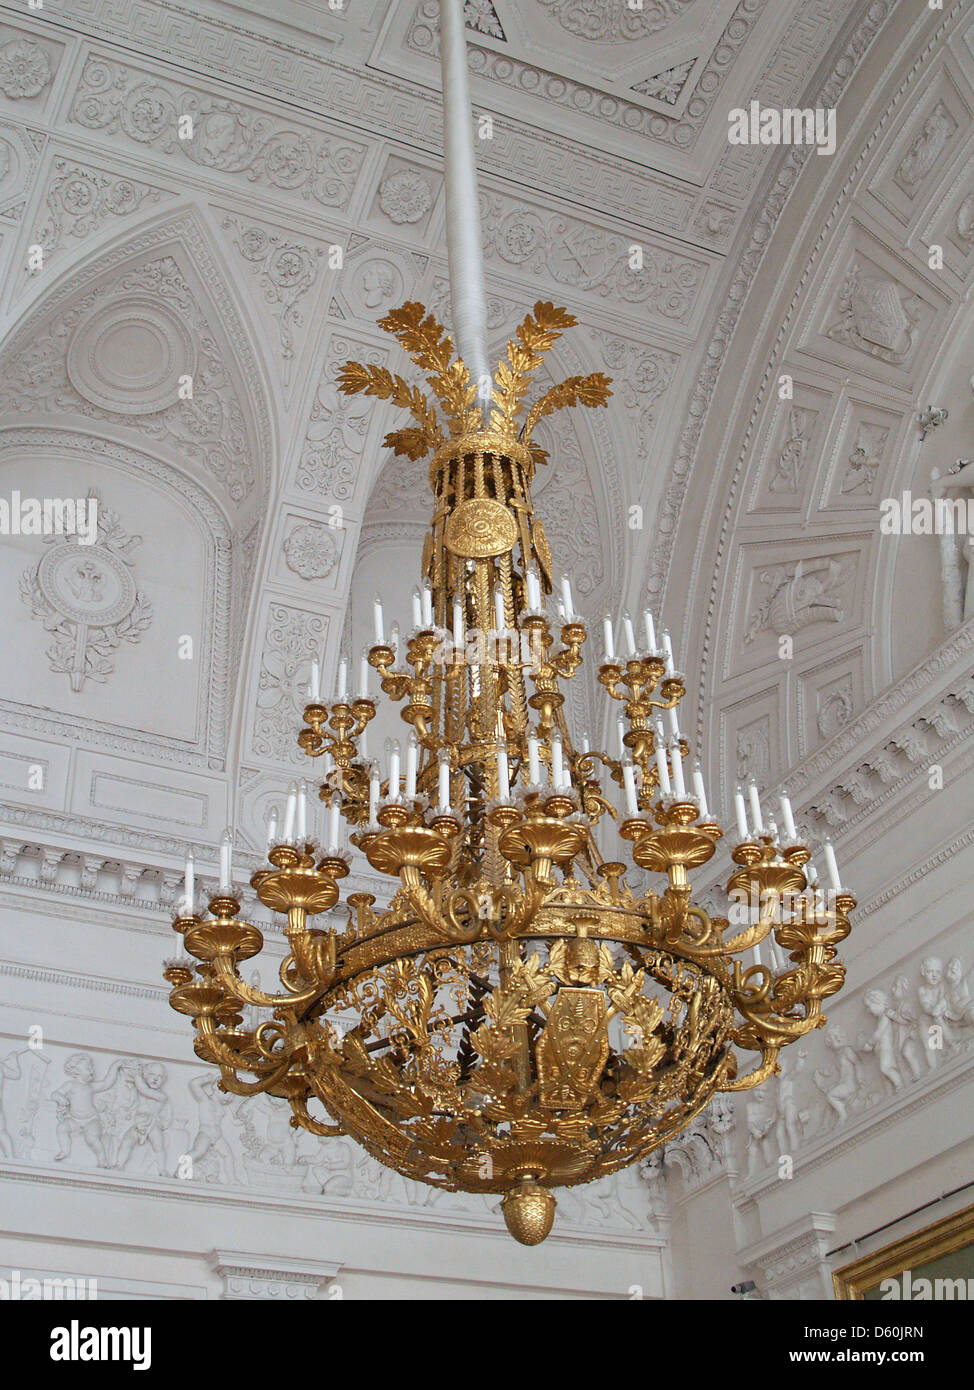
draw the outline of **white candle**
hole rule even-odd
[[[562,575],[561,580],[561,585],[562,601],[564,605],[565,615],[569,621],[574,617],[574,613],[570,580],[568,575]]]
[[[438,811],[443,815],[449,814],[451,808],[450,793],[450,751],[446,748],[442,748],[438,755]]]
[[[561,735],[556,729],[552,734],[551,743],[552,767],[552,785],[556,791],[563,789],[564,779],[563,749]]]
[[[412,615],[413,627],[419,629],[422,625],[422,603],[419,590],[415,588],[412,592]]]
[[[367,651],[363,649],[360,657],[358,698],[363,700],[368,698],[369,690],[369,670],[368,655]]]
[[[617,717],[617,739],[618,743],[619,757],[623,758],[627,755],[627,751],[625,743],[625,737],[626,729],[624,716],[620,713]]]
[[[603,619],[603,632],[605,652],[605,657],[607,662],[612,662],[615,657],[615,652],[612,619],[608,614]]]
[[[709,811],[700,761],[696,760],[693,766],[693,778],[694,792],[700,806],[701,819],[706,819],[709,815]]]
[[[632,620],[628,612],[624,612],[622,618],[624,640],[626,645],[627,656],[634,657],[636,653],[636,645]]]
[[[400,744],[397,740],[392,743],[390,758],[390,766],[388,796],[390,800],[398,801],[400,797],[401,751]]]
[[[375,645],[384,645],[384,631],[382,605],[380,597],[377,593],[373,600],[373,616],[374,638]]]
[[[529,768],[529,781],[531,785],[539,785],[541,780],[540,775],[540,768],[539,749],[537,737],[533,733],[528,736]]]
[[[233,831],[228,827],[222,834],[220,846],[220,892],[226,894],[232,893],[232,857]]]
[[[277,804],[270,806],[266,821],[266,841],[267,849],[270,850],[277,842],[279,815]]]
[[[755,834],[760,836],[764,831],[764,825],[759,794],[755,779],[751,778],[748,784],[748,798],[750,807],[752,827]]]
[[[398,623],[393,623],[390,630],[390,642],[394,656],[394,664],[398,663],[399,658],[400,636],[400,632]]]
[[[332,754],[327,751],[323,754],[323,779],[328,782],[334,770],[334,760]]]
[[[651,612],[648,608],[643,615],[647,647],[650,652],[654,652],[657,648],[654,620]]]
[[[528,607],[529,611],[535,612],[539,610],[541,606],[541,600],[540,583],[537,574],[533,569],[529,568],[526,572]]]
[[[416,797],[416,784],[418,765],[418,744],[415,734],[411,734],[407,744],[405,787],[405,795],[408,800]]]
[[[590,737],[587,731],[583,731],[581,735],[581,746],[583,754],[588,754],[590,750]]]
[[[510,801],[509,765],[506,745],[498,742],[497,753],[498,793],[500,801]]]
[[[339,796],[335,795],[331,800],[329,808],[327,836],[327,854],[334,855],[339,853],[341,848],[340,839],[340,810],[341,804]]]
[[[317,659],[313,659],[311,665],[311,672],[308,690],[308,697],[309,703],[316,704],[320,702],[320,664]]]
[[[296,832],[298,843],[303,842],[307,836],[307,783],[303,779],[298,785],[296,803]]]
[[[455,600],[453,606],[453,641],[455,648],[462,649],[465,644],[465,629],[462,604],[459,600]]]
[[[184,889],[182,915],[189,916],[193,914],[195,899],[195,860],[192,848],[187,851],[185,862],[184,881]]]
[[[747,820],[745,801],[742,787],[738,785],[735,792],[735,808],[738,834],[742,842],[749,841],[749,830]]]
[[[289,786],[286,804],[283,834],[283,842],[289,843],[293,841],[297,799],[297,787],[293,781]]]
[[[369,822],[371,826],[377,824],[377,818],[380,789],[380,772],[377,764],[373,763],[370,769],[369,792]]]
[[[428,628],[433,626],[432,591],[429,581],[425,581],[422,590],[422,608],[423,626]]]
[[[841,892],[841,882],[834,848],[830,840],[826,839],[823,844],[823,850],[831,889],[835,892]]]
[[[627,810],[630,817],[637,817],[639,813],[635,780],[634,766],[631,761],[627,760],[622,763],[622,770]]]
[[[680,732],[678,720],[678,712],[676,706],[667,710],[670,737],[679,740],[680,736]]]
[[[654,731],[655,756],[659,778],[659,783],[661,794],[668,797],[671,793],[672,789],[666,755],[665,742],[662,727],[657,721]]]
[[[672,741],[670,745],[673,781],[676,797],[680,800],[685,800],[686,792],[681,753],[676,742]]]
[[[790,843],[796,843],[798,839],[797,831],[793,817],[793,811],[789,795],[786,790],[782,790],[779,800],[785,834]]]
[[[662,628],[660,633],[663,648],[665,663],[665,673],[668,677],[675,673],[675,666],[671,639],[667,628]]]
[[[343,703],[347,700],[348,686],[348,663],[346,655],[342,654],[338,665],[336,698],[339,703]]]
[[[494,588],[494,608],[495,626],[498,631],[502,631],[506,628],[504,602],[504,596],[501,588],[499,585]]]
[[[359,738],[359,758],[363,763],[367,763],[369,759],[368,748],[368,730],[366,726],[363,730]]]
[[[818,873],[816,867],[810,859],[806,864],[804,870],[808,885],[814,887],[818,882]]]

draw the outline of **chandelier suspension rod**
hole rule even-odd
[[[487,343],[487,314],[477,178],[473,137],[464,18],[464,0],[440,0],[441,28],[440,36],[443,94],[447,248],[453,325],[457,350],[478,389],[478,394],[483,410],[489,405],[492,388]]]

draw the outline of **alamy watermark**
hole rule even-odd
[[[79,545],[92,545],[97,540],[98,526],[98,498],[93,496],[85,498],[42,498],[23,496],[19,490],[13,490],[8,498],[0,497],[0,535],[76,535]]]
[[[38,1277],[31,1275],[24,1276],[19,1269],[12,1269],[8,1277],[0,1277],[0,1301],[97,1300],[97,1279],[78,1276],[50,1276]]]
[[[974,535],[974,497],[958,498],[915,496],[908,489],[899,497],[888,497],[880,501],[880,534],[887,535]]]
[[[832,155],[836,147],[836,112],[834,108],[786,108],[762,107],[757,100],[752,100],[747,108],[733,108],[728,113],[728,143],[735,145],[814,145],[819,155]]]

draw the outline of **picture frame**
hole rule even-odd
[[[974,1289],[974,1204],[832,1272],[835,1300],[856,1300],[905,1299],[911,1301],[935,1300],[939,1295],[950,1299],[956,1296],[956,1280],[966,1279],[968,1293],[961,1297],[969,1297]],[[895,1293],[889,1281],[898,1281],[899,1289]]]

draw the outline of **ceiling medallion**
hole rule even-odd
[[[70,341],[65,363],[71,384],[85,400],[114,414],[137,415],[157,412],[178,402],[181,376],[193,377],[196,357],[192,335],[182,320],[158,299],[147,296],[128,296],[107,304],[99,304],[80,321]]]

